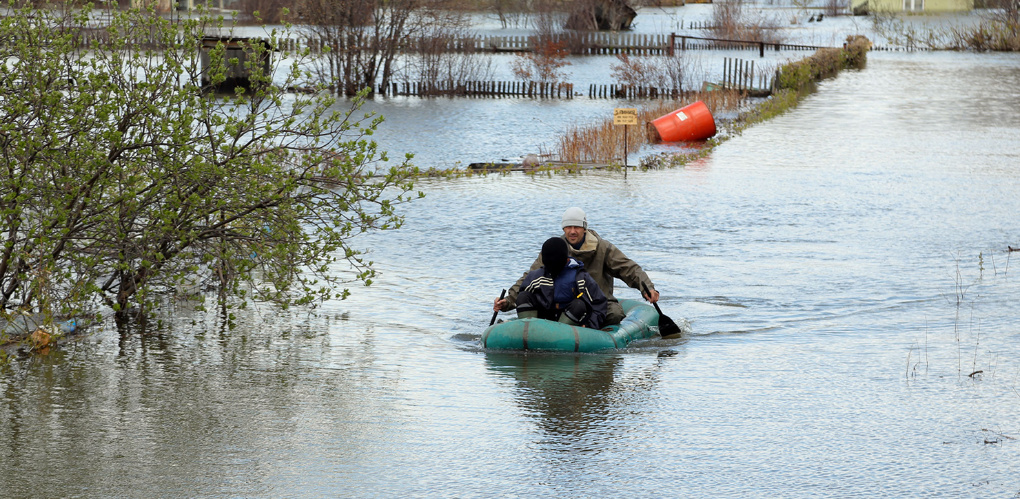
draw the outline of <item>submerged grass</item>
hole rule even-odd
[[[907,350],[905,379],[914,380],[924,375],[933,374],[939,378],[950,378],[952,369],[956,371],[955,377],[960,381],[989,381],[996,378],[1004,362],[1016,356],[1001,355],[1007,353],[994,337],[990,338],[982,326],[982,320],[974,316],[982,307],[981,301],[995,288],[1007,285],[1009,281],[1005,270],[995,270],[989,276],[984,266],[987,254],[981,251],[975,259],[964,259],[959,255],[955,256],[949,269],[949,283],[944,291],[940,293],[949,311],[938,310],[939,319],[934,329],[929,327],[927,316],[923,327],[923,346],[919,338]],[[971,286],[979,286],[985,290],[971,292]],[[1019,396],[1015,386],[1010,389]],[[1018,368],[1014,384],[1020,373]]]

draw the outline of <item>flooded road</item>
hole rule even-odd
[[[710,156],[682,169],[564,176],[497,175],[422,182],[427,197],[406,206],[406,227],[360,239],[382,274],[370,288],[354,287],[352,298],[307,312],[260,310],[240,314],[232,325],[179,305],[163,328],[121,335],[111,324],[46,357],[18,360],[0,376],[0,490],[5,497],[489,497],[494,496],[647,497],[1011,497],[1020,491],[1020,252],[1020,237],[1020,55],[942,53],[873,53],[867,67],[824,82],[799,107],[722,144]],[[584,206],[592,227],[643,265],[661,293],[664,313],[689,320],[694,334],[682,340],[649,340],[623,351],[583,356],[508,355],[481,351],[476,343],[491,314],[491,301],[522,273],[570,205]],[[419,133],[417,143],[492,155],[528,140],[529,133],[488,119],[467,125],[451,119],[439,138]],[[518,102],[453,101],[479,117]],[[404,148],[383,144],[395,156]]]

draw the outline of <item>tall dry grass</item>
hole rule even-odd
[[[890,44],[904,47],[908,49],[996,51],[1016,52],[1020,50],[1020,20],[1017,13],[1020,3],[1016,0],[1004,0],[1006,7],[990,10],[979,24],[971,26],[967,25],[958,26],[934,24],[935,25],[908,23],[905,18],[897,13],[877,12],[870,16],[876,32],[889,40]]]
[[[625,147],[629,151],[636,151],[642,146],[656,141],[658,137],[650,123],[655,119],[700,100],[704,102],[712,113],[736,110],[741,104],[743,97],[739,91],[733,90],[687,93],[681,100],[658,101],[638,109],[638,119],[644,126],[628,127],[614,125],[611,117],[594,124],[571,128],[558,141],[553,153],[561,162],[578,163],[622,164]]]
[[[945,35],[946,42],[942,45],[946,48],[957,50],[998,51],[1016,52],[1020,51],[1020,23],[1008,20],[993,19],[982,22],[979,26],[964,28],[953,27]]]

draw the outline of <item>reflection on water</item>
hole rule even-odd
[[[111,323],[46,357],[16,358],[0,376],[0,497],[450,497],[531,496],[852,497],[1011,497],[1019,491],[1020,335],[1018,257],[1005,249],[1020,244],[1020,57],[1012,54],[877,53],[865,68],[825,82],[796,109],[718,146],[711,155],[683,169],[557,176],[496,175],[420,182],[428,197],[404,207],[408,222],[401,230],[357,238],[381,272],[372,287],[356,287],[350,299],[307,310],[240,310],[231,327],[215,314],[195,313],[184,303],[167,306],[165,323],[122,332]],[[491,315],[491,301],[533,261],[543,240],[558,231],[559,215],[570,205],[585,206],[592,226],[646,268],[661,294],[665,314],[690,320],[693,333],[684,343],[653,340],[603,355],[512,355],[483,352],[476,341]],[[598,113],[582,105],[546,114],[525,103],[458,100],[449,108],[432,102],[438,128],[393,122],[407,140],[430,149],[490,156],[533,147],[535,136]],[[468,123],[465,119],[488,114],[516,126]]]
[[[565,435],[577,435],[601,426],[609,415],[616,369],[622,361],[619,357],[608,355],[524,355],[491,353],[486,355],[486,364],[489,370],[500,375],[511,377],[516,383],[519,390],[518,404],[533,417],[541,428],[549,433]]]
[[[600,452],[599,443],[612,434],[624,435],[629,431],[630,415],[636,400],[652,397],[657,385],[658,371],[678,352],[669,350],[651,363],[646,360],[637,368],[625,366],[625,357],[612,354],[539,354],[487,353],[485,357],[486,368],[493,374],[513,381],[516,393],[514,399],[526,417],[545,433],[543,440],[556,450],[574,452],[579,451]],[[628,349],[631,354],[646,353],[646,348]]]

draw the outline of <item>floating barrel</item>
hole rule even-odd
[[[713,116],[705,104],[700,100],[689,105],[654,120],[652,124],[662,141],[666,142],[689,141],[703,140],[716,135],[716,126]]]

